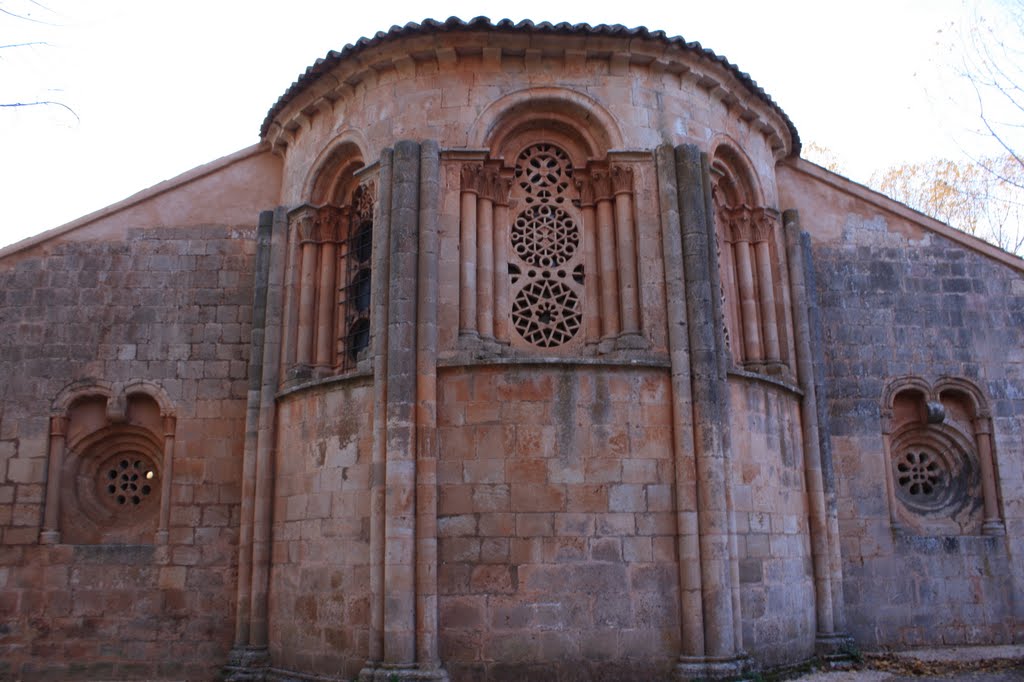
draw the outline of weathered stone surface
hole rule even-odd
[[[1011,642],[1023,636],[1024,486],[1024,266],[1016,260],[799,159],[795,131],[780,110],[732,67],[660,35],[599,28],[412,26],[324,60],[271,111],[260,146],[204,167],[37,240],[0,251],[0,565],[0,679],[212,679],[221,665],[227,679],[504,680],[641,680],[728,676],[842,650],[850,633],[862,648]],[[144,459],[160,484],[150,506],[118,508],[117,466]]]

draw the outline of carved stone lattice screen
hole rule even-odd
[[[516,162],[513,193],[522,207],[512,223],[509,233],[511,260],[509,267],[512,306],[511,311],[513,328],[525,342],[543,348],[553,348],[569,343],[578,336],[583,318],[583,283],[585,275],[582,259],[580,220],[568,197],[572,184],[573,166],[564,151],[551,144],[535,144],[522,152]]]

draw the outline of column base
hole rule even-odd
[[[853,637],[845,633],[835,633],[825,634],[819,633],[815,640],[815,656],[830,662],[839,662],[853,659],[859,657]]]
[[[1005,535],[1005,527],[1002,521],[998,520],[984,522],[982,526],[982,535],[1001,536]]]
[[[220,678],[221,682],[261,682],[265,679],[270,663],[269,653],[267,647],[258,647],[240,646],[234,648],[229,652],[228,661],[222,669]]]
[[[748,670],[750,661],[748,657],[743,655],[727,658],[680,656],[674,670],[673,679],[677,682],[684,682],[692,680],[719,680],[742,679]]]
[[[359,673],[358,682],[449,682],[448,672],[442,668],[427,669],[421,669],[413,665],[400,665],[374,664],[365,666]]]
[[[61,536],[59,531],[41,531],[39,538],[39,543],[45,545],[61,544]]]

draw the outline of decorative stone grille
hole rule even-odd
[[[133,454],[113,459],[100,468],[99,473],[98,488],[102,491],[99,496],[116,505],[130,508],[146,503],[157,483],[156,471],[143,455]]]
[[[517,193],[526,205],[516,216],[509,231],[510,252],[521,262],[508,263],[512,288],[511,325],[528,344],[543,348],[555,348],[568,343],[576,337],[582,325],[584,268],[581,259],[581,225],[567,193],[573,185],[571,160],[563,150],[552,144],[540,143],[527,148],[518,157],[515,170]]]
[[[940,460],[932,453],[926,450],[905,451],[896,463],[897,475],[897,482],[906,494],[914,498],[927,498],[940,492],[949,476]]]

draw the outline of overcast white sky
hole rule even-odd
[[[181,0],[161,3],[132,0],[0,0],[0,9],[30,16],[30,22],[0,14],[0,44],[45,41],[51,45],[0,49],[0,103],[52,98],[73,109],[79,120],[59,107],[0,108],[0,246],[55,227],[187,170],[257,142],[259,126],[268,109],[302,71],[329,51],[396,24],[450,16],[522,19],[642,25],[700,42],[748,72],[790,116],[803,139],[830,146],[844,162],[850,177],[864,182],[876,168],[938,156],[961,156],[965,146],[975,153],[984,140],[971,136],[949,100],[966,99],[948,68],[950,33],[964,13],[988,6],[956,0],[762,1],[645,3],[597,0],[563,6],[549,1],[345,2],[334,0]]]

